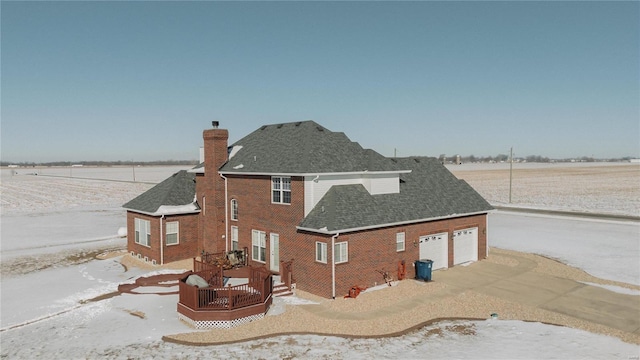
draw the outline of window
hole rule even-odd
[[[179,239],[178,235],[179,231],[179,222],[175,221],[173,222],[167,222],[166,225],[166,245],[174,245],[179,243]]]
[[[238,227],[236,226],[231,226],[231,240],[232,250],[237,250],[239,249],[238,240]]]
[[[396,234],[396,251],[399,252],[404,251],[405,249],[405,234],[404,232],[400,232]]]
[[[266,233],[262,231],[252,230],[252,259],[255,261],[266,262]]]
[[[236,199],[232,199],[231,202],[231,220],[238,220],[238,203]]]
[[[338,243],[335,243],[334,248],[335,263],[337,264],[339,263],[343,263],[348,261],[348,243],[346,242],[342,242]]]
[[[135,221],[135,243],[140,244],[146,246],[150,246],[150,221],[136,218]]]
[[[327,264],[327,244],[325,243],[320,242],[316,242],[316,261],[319,262]]]
[[[272,177],[272,202],[276,203],[291,204],[291,177]]]

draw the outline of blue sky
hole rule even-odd
[[[214,119],[230,131],[230,144],[262,125],[312,119],[331,130],[344,132],[353,140],[386,156],[426,155],[455,154],[480,156],[506,154],[512,145],[517,156],[538,155],[557,158],[586,156],[605,157],[640,156],[640,3],[632,2],[119,2],[1,2],[1,160],[6,161],[160,160],[197,159],[203,131]]]

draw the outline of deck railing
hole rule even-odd
[[[203,263],[194,259],[194,274],[199,275],[209,283],[209,287],[205,288],[200,288],[186,284],[186,278],[179,281],[179,302],[185,306],[193,310],[231,310],[263,303],[270,298],[272,291],[272,277],[269,271],[265,269],[249,267],[248,271],[248,283],[234,286],[224,286],[224,272],[219,268],[212,268],[210,264]]]
[[[291,286],[295,281],[293,277],[293,259],[289,260],[291,261],[284,262],[286,261],[281,261],[281,281],[291,290]]]

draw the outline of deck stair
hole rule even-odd
[[[274,275],[273,278],[273,287],[272,296],[275,297],[284,296],[288,296],[293,295],[293,293],[281,279],[279,275]]]

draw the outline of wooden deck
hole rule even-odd
[[[179,302],[177,308],[180,318],[198,329],[211,328],[229,328],[264,317],[272,302],[272,274],[264,268],[256,268],[249,266],[227,270],[217,267],[213,267],[209,264],[194,259],[194,272],[183,277],[179,282]],[[194,273],[207,281],[210,286],[201,288],[186,283],[187,278]],[[246,284],[224,286],[225,278],[247,278]]]

